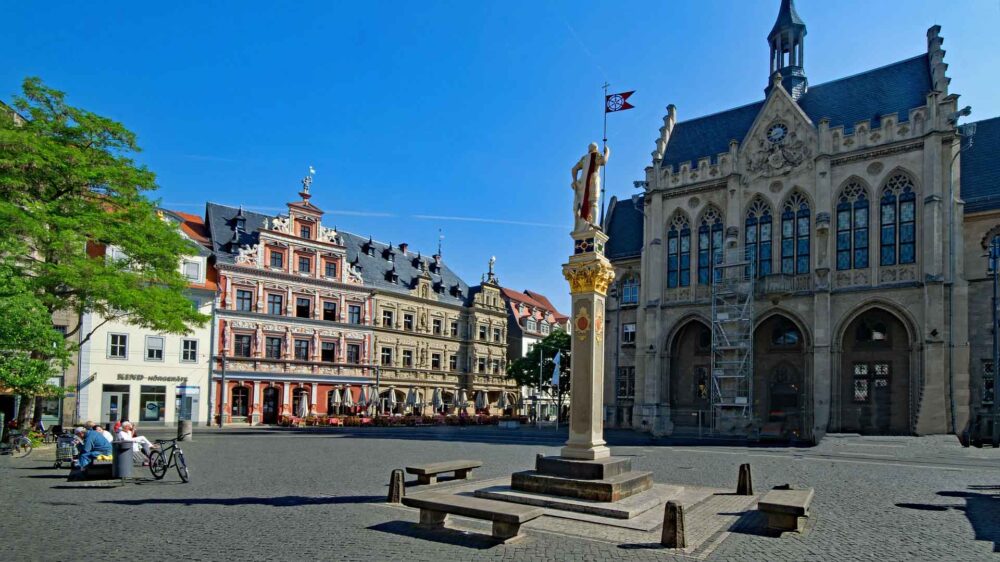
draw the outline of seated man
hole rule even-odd
[[[141,449],[148,458],[152,444],[146,437],[136,435],[134,425],[128,421],[124,421],[117,435],[118,439],[132,442],[133,451],[137,452]]]
[[[111,445],[107,439],[98,432],[92,429],[88,432],[83,428],[77,427],[76,432],[77,436],[82,439],[82,443],[78,445],[79,454],[78,467],[82,471],[99,456],[104,455],[111,455]]]

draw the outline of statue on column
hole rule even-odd
[[[598,152],[598,146],[595,142],[589,145],[588,153],[581,158],[572,169],[572,187],[575,193],[574,204],[574,232],[579,232],[592,227],[598,227],[600,198],[600,168],[606,164],[610,156],[610,149],[605,147],[603,155]]]

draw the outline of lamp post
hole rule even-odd
[[[949,260],[949,295],[947,309],[949,331],[948,360],[948,390],[950,410],[950,426],[952,434],[957,432],[956,423],[954,388],[954,349],[955,345],[954,334],[954,287],[956,279],[956,253],[955,196],[953,176],[954,165],[962,151],[972,147],[972,139],[975,133],[975,123],[957,127],[958,118],[971,115],[971,107],[967,106],[947,116],[949,124],[958,128],[959,140],[959,147],[951,159],[948,169]],[[962,147],[963,138],[969,138],[969,143]]]
[[[225,349],[221,356],[221,386],[219,396],[219,427],[222,428],[224,424],[226,383],[226,360]]]
[[[997,398],[997,366],[1000,362],[1000,235],[991,240],[989,256],[989,269],[992,276],[993,285],[992,308],[992,398],[991,411],[992,425],[992,444],[994,448],[1000,446],[1000,402]],[[986,389],[984,380],[983,392],[985,400]]]

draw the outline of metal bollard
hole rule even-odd
[[[402,497],[405,496],[404,474],[402,469],[394,469],[391,474],[390,479],[389,490],[387,499],[387,503],[393,503],[397,504],[401,502]]]
[[[737,495],[746,496],[753,495],[753,490],[750,463],[745,463],[740,465],[738,478]]]
[[[662,545],[669,548],[686,548],[686,542],[684,532],[684,525],[683,506],[674,501],[669,501],[665,506],[664,522],[662,530],[661,541]]]

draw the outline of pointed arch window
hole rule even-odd
[[[837,270],[862,269],[869,267],[869,203],[867,190],[864,185],[856,181],[852,181],[842,191],[838,201],[837,210]]]
[[[723,231],[721,214],[715,208],[709,208],[702,218],[698,234],[698,283],[703,284],[709,284],[712,278],[714,265],[722,263]]]
[[[805,274],[809,272],[810,262],[810,211],[808,203],[802,195],[796,192],[791,195],[784,205],[781,220],[781,261],[783,274]]]
[[[915,262],[915,205],[916,201],[914,185],[909,176],[900,173],[891,176],[882,190],[880,206],[880,265],[910,264]]]
[[[748,262],[747,273],[759,277],[771,274],[772,262],[772,217],[769,205],[758,197],[751,204],[746,216],[745,226],[746,230],[745,245],[746,258]]]
[[[686,217],[678,213],[674,216],[667,234],[667,248],[668,252],[667,261],[667,282],[668,288],[685,287],[690,285],[690,266],[691,232],[689,223]]]

